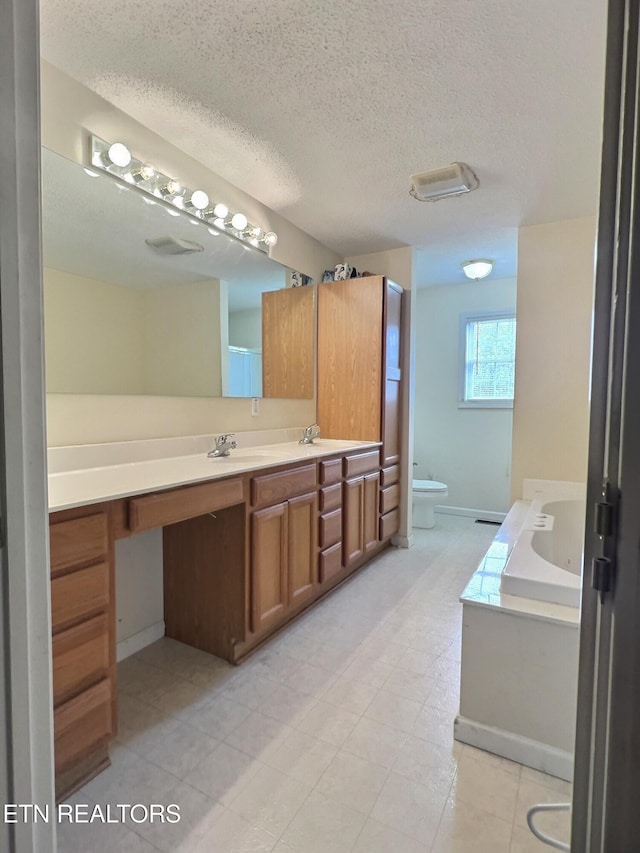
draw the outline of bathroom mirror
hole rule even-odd
[[[46,380],[49,393],[259,397],[263,396],[313,398],[314,287],[288,288],[291,270],[261,252],[112,178],[42,149],[42,206]],[[290,376],[293,364],[303,364],[310,379]]]

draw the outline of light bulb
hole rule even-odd
[[[204,210],[208,207],[209,203],[209,197],[205,191],[199,190],[195,190],[191,195],[190,204],[198,210]]]
[[[174,196],[176,197],[171,198],[171,203],[175,206],[181,209],[184,209],[185,205],[184,200],[181,196]]]
[[[149,181],[156,177],[156,173],[152,166],[142,165],[140,168],[133,172],[132,171],[132,176],[136,183],[140,183],[144,181]]]
[[[249,236],[257,240],[261,240],[264,235],[263,229],[260,227],[255,225],[250,228],[249,232]]]
[[[162,196],[180,196],[184,193],[184,189],[178,181],[174,180],[169,180],[166,185],[160,188],[160,192]]]
[[[278,240],[277,233],[270,231],[265,234],[263,239],[265,244],[269,247],[275,246]]]
[[[239,231],[243,230],[247,227],[248,221],[245,215],[241,213],[237,213],[233,215],[231,220],[231,224],[233,228]]]
[[[223,203],[219,203],[214,206],[213,212],[216,217],[224,220],[228,215],[229,211],[226,205],[222,204]]]
[[[216,218],[213,223],[215,226],[221,229],[224,229],[225,225],[225,220],[222,218]]]
[[[128,148],[123,143],[115,142],[109,148],[107,154],[108,159],[115,165],[122,168],[127,167],[131,162],[132,157]]]

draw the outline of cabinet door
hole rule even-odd
[[[364,552],[363,523],[364,505],[364,477],[360,477],[345,481],[344,485],[343,502],[343,558],[345,567],[350,566],[362,556]]]
[[[289,605],[293,607],[313,593],[318,581],[317,554],[317,496],[315,492],[288,500],[288,557],[287,564]]]
[[[382,355],[383,350],[382,327],[383,297],[383,279],[380,275],[318,285],[318,339],[317,352],[318,374],[317,397],[317,416],[324,437],[333,438],[379,441],[381,433]]]
[[[378,544],[379,498],[380,476],[379,472],[364,477],[363,512],[363,518],[362,522],[363,532],[363,545],[364,553],[367,553]]]
[[[287,608],[288,593],[287,586],[287,565],[288,521],[287,502],[253,512],[251,518],[251,628],[253,632],[259,632],[278,620],[284,613]]]
[[[401,332],[402,308],[402,289],[393,283],[385,282],[383,376],[382,399],[382,465],[386,466],[399,461],[401,446]]]

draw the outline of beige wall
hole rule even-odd
[[[294,225],[223,179],[183,152],[48,63],[43,61],[41,68],[41,116],[43,145],[77,162],[84,162],[88,135],[92,132],[106,139],[126,141],[136,156],[147,159],[165,173],[178,176],[187,186],[201,186],[212,196],[225,201],[231,209],[242,210],[249,219],[278,234],[279,240],[271,255],[275,259],[320,281],[323,270],[333,266],[343,258]],[[260,416],[251,417],[249,400],[178,398],[138,398],[129,396],[95,397],[79,400],[77,395],[48,395],[47,414],[48,443],[54,445],[214,432],[287,427],[311,423],[315,418],[315,401],[284,401],[271,399],[261,401]]]
[[[415,323],[417,332],[414,455],[414,476],[423,479],[432,478],[447,483],[449,495],[442,503],[451,506],[501,512],[506,512],[510,504],[511,437],[513,416],[512,409],[486,408],[458,408],[458,400],[460,315],[465,312],[516,309],[516,279],[492,280],[483,281],[417,289]]]
[[[44,268],[45,356],[47,387],[50,393],[97,394],[150,394],[190,396],[219,396],[221,392],[220,283],[213,280],[151,290],[138,290],[79,276],[51,268]]]
[[[346,261],[357,269],[359,273],[367,271],[375,275],[384,275],[406,289],[411,289],[413,285],[414,250],[410,247],[396,249],[348,257]]]
[[[143,341],[141,333],[144,315],[142,292],[71,274],[46,267],[43,271],[44,295],[45,354],[47,388],[56,392],[76,392],[110,394],[117,393],[144,394]]]
[[[144,291],[144,323],[145,389],[152,394],[204,396],[221,396],[220,285],[216,280]]]
[[[262,310],[260,308],[231,312],[229,315],[229,345],[248,348],[262,348]]]
[[[512,498],[521,497],[523,478],[537,478],[576,481],[586,481],[590,345],[594,274],[595,219],[590,217],[520,228],[518,240],[518,269],[516,379],[513,437],[512,478]]]

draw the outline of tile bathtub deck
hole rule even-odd
[[[453,722],[458,706],[461,615],[458,597],[495,534],[495,528],[442,514],[434,531],[416,531],[412,549],[388,551],[239,668],[165,638],[119,665],[119,735],[112,749],[112,766],[70,798],[76,804],[179,803],[182,817],[178,824],[60,825],[58,853],[155,853],[427,853],[543,853],[547,848],[533,838],[526,827],[525,810],[534,803],[570,800],[567,783],[453,741]],[[567,838],[568,817],[561,814],[542,827],[557,837]]]

